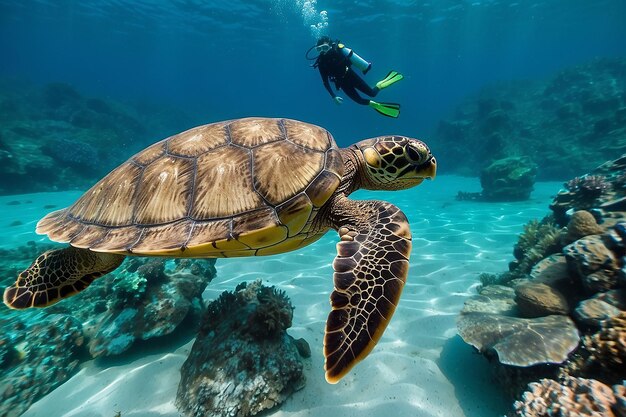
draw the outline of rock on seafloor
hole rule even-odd
[[[89,350],[93,357],[117,355],[125,351],[137,340],[147,340],[172,333],[188,315],[202,310],[201,301],[202,293],[215,274],[214,260],[195,261],[183,259],[169,262],[174,263],[173,269],[165,271],[166,262],[158,259],[139,260],[131,259],[128,265],[114,280],[118,297],[109,300],[107,311],[99,318],[94,334],[89,343]]]
[[[28,314],[19,318],[13,317],[0,319],[0,327],[3,331],[0,335],[0,417],[17,417],[27,410],[33,403],[67,380],[78,367],[84,339],[82,325],[74,318],[67,315],[46,315],[38,313]]]
[[[493,162],[481,172],[480,181],[483,188],[482,195],[483,199],[489,201],[516,201],[527,200],[532,192],[538,167],[528,157],[508,157]]]
[[[284,401],[294,392],[304,386],[302,355],[306,355],[306,349],[302,349],[302,339],[298,343],[285,331],[291,324],[293,309],[286,295],[272,287],[262,286],[260,280],[249,285],[240,284],[233,293],[227,291],[208,306],[200,331],[190,353],[181,370],[181,380],[178,390],[176,403],[179,409],[188,416],[241,417],[253,415],[276,406]]]
[[[164,336],[180,328],[181,323],[195,323],[184,319],[197,313],[198,319],[203,308],[201,301],[202,292],[215,275],[214,260],[171,260],[140,258],[129,258],[118,272],[98,279],[86,290],[75,296],[44,309],[33,309],[25,311],[10,310],[0,305],[0,417],[17,417],[27,410],[29,406],[69,379],[78,369],[81,361],[89,360],[89,356],[104,356],[120,354],[129,349],[136,340],[145,340]]]
[[[84,291],[45,309],[44,311],[72,315],[83,323],[88,348],[92,357],[102,357],[118,355],[130,349],[136,341],[152,339],[170,334],[176,330],[186,318],[195,315],[199,317],[203,309],[201,301],[203,291],[216,274],[214,259],[182,259],[170,260],[150,258],[133,257],[125,260],[119,270],[96,280]]]

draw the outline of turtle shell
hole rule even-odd
[[[337,189],[343,174],[343,163],[332,135],[323,128],[295,120],[259,118],[246,118],[200,126],[165,139],[145,149],[112,171],[69,207],[49,214],[38,223],[36,232],[47,235],[51,240],[97,251],[127,254],[193,257],[222,257],[258,255],[282,252],[295,249],[312,238],[308,230],[315,214]]]

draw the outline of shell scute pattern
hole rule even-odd
[[[186,157],[196,157],[216,148],[228,145],[228,138],[226,130],[226,123],[222,122],[196,127],[171,137],[166,140],[167,144],[167,152],[172,155]]]
[[[297,145],[316,151],[325,151],[334,146],[334,141],[328,131],[318,126],[313,125],[292,120],[284,120],[283,124],[285,132],[285,136],[292,142]]]
[[[270,143],[284,140],[285,137],[279,123],[272,119],[264,119],[249,118],[236,120],[229,124],[230,139],[233,144],[241,146],[250,149]]]
[[[262,206],[264,202],[261,196],[253,191],[253,178],[250,164],[251,155],[249,150],[231,146],[227,146],[205,154],[198,157],[196,175],[194,199],[190,214],[193,219],[199,221],[228,217],[240,212],[246,212]]]
[[[254,166],[255,188],[270,204],[275,205],[285,201],[307,187],[318,174],[324,162],[324,154],[299,147],[288,142],[279,142],[264,146],[254,150]],[[276,181],[276,176],[281,174],[290,176],[289,181]]]
[[[187,216],[191,195],[193,191],[194,169],[194,160],[165,155],[144,168],[141,180],[137,185],[137,192],[133,199],[134,210],[133,217],[133,223],[137,225],[157,225],[172,222]],[[126,210],[118,208],[117,212]]]
[[[153,162],[160,157],[166,153],[166,143],[169,139],[165,139],[150,146],[137,154],[131,158],[131,161],[141,166],[145,166]]]
[[[143,172],[142,168],[131,162],[127,162],[114,170],[79,198],[77,202],[68,209],[69,218],[85,223],[95,223],[105,226],[123,226],[133,224],[132,211],[127,208],[132,206],[136,190]]]
[[[75,204],[64,210],[48,214],[38,225],[38,232],[47,234],[52,240],[66,242],[78,247],[107,252],[176,256],[247,256],[253,251],[264,248],[266,253],[288,250],[313,237],[306,234],[318,207],[325,203],[337,187],[343,174],[343,163],[331,135],[320,127],[286,119],[247,118],[197,127],[173,136],[148,147],[114,170],[83,195]]]

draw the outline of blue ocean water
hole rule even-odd
[[[196,115],[197,124],[245,116],[278,116],[305,120],[327,127],[343,147],[363,137],[395,132],[418,136],[429,135],[437,122],[459,99],[493,81],[547,76],[562,68],[598,57],[623,56],[626,52],[626,4],[620,0],[472,1],[460,0],[330,1],[316,0],[190,1],[32,1],[0,1],[0,75],[22,77],[42,83],[67,82],[89,95],[120,99],[136,97],[173,103]],[[318,74],[303,57],[320,32],[338,38],[374,64],[366,79],[372,84],[393,68],[406,74],[402,84],[379,95],[379,99],[403,104],[402,117],[396,121],[374,116],[371,110],[347,103],[337,108],[322,87]],[[155,132],[155,139],[175,132]]]
[[[191,123],[147,133],[155,141],[198,124],[250,116],[284,117],[307,121],[327,128],[342,147],[367,137],[396,133],[427,139],[461,99],[495,82],[516,79],[542,79],[564,68],[594,59],[626,56],[626,1],[617,0],[474,1],[470,0],[392,1],[261,0],[245,1],[112,1],[0,1],[0,76],[7,84],[65,82],[87,96],[122,102],[140,102],[170,106],[187,114]],[[529,201],[512,203],[455,202],[456,191],[481,191],[476,179],[444,175],[417,188],[396,193],[359,191],[354,197],[383,199],[400,206],[408,215],[414,236],[410,279],[393,322],[370,357],[335,389],[324,382],[321,347],[337,237],[333,232],[303,251],[259,259],[217,261],[218,278],[205,290],[205,299],[211,301],[243,280],[261,279],[288,292],[296,307],[292,335],[307,338],[314,352],[307,373],[309,384],[273,416],[382,415],[392,403],[399,416],[479,417],[505,412],[510,404],[503,404],[499,392],[469,348],[456,336],[455,319],[466,298],[475,293],[480,272],[503,272],[512,259],[512,248],[525,223],[544,216],[561,183],[538,183]],[[26,416],[112,416],[120,409],[123,416],[178,416],[173,403],[181,364],[190,348],[188,340],[174,349],[109,365],[89,360],[71,380],[36,403]],[[328,95],[305,53],[322,33],[339,39],[374,64],[365,78],[372,85],[393,68],[405,74],[403,82],[381,93],[379,99],[403,104],[401,118],[391,120],[346,100],[338,107]],[[46,242],[33,231],[38,220],[51,210],[71,204],[85,190],[41,189],[32,194],[0,196],[0,249],[9,250],[30,241]],[[127,147],[139,150],[150,142],[142,142]]]

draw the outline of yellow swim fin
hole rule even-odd
[[[370,100],[369,105],[371,107],[378,112],[383,115],[388,117],[397,118],[400,113],[400,104],[394,103],[381,103]]]
[[[381,90],[388,87],[393,84],[403,79],[403,75],[396,71],[390,71],[385,78],[376,83],[376,87],[380,90]]]

